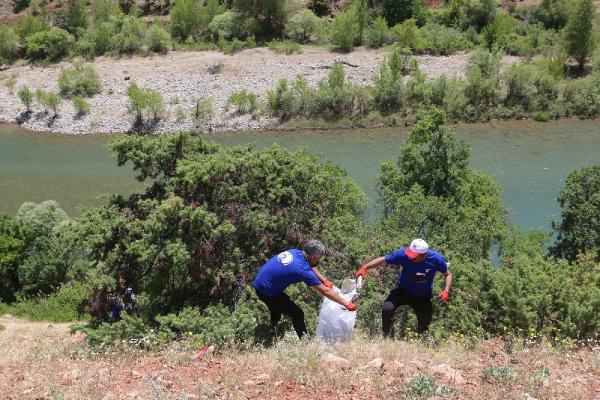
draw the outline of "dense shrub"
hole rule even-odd
[[[507,85],[507,90],[506,103],[509,105],[520,105],[526,110],[532,110],[534,98],[537,93],[537,89],[535,85],[536,77],[537,72],[533,66],[528,64],[512,64],[507,70],[504,75],[504,79]]]
[[[77,116],[81,116],[84,115],[89,114],[90,110],[90,105],[85,100],[83,96],[78,95],[78,96],[73,97],[72,102]]]
[[[331,11],[331,1],[329,0],[310,0],[308,4],[308,8],[313,11],[316,15],[320,16],[329,15]]]
[[[144,114],[148,114],[152,116],[155,121],[160,119],[165,107],[162,95],[158,91],[148,88],[140,87],[134,82],[130,84],[127,90],[127,95],[129,99],[129,112],[135,114],[136,123],[142,123],[144,119]]]
[[[463,29],[467,29],[469,27],[474,27],[477,31],[481,31],[485,26],[494,20],[499,5],[497,0],[465,0],[460,7],[460,24]]]
[[[288,54],[288,55],[296,53],[302,53],[302,47],[299,43],[290,41],[286,41],[282,42],[278,41],[272,41],[267,44],[268,48],[276,53],[281,54]]]
[[[334,20],[332,26],[331,40],[338,49],[344,52],[348,52],[352,51],[354,44],[354,39],[357,33],[357,29],[354,15],[350,10],[337,15]]]
[[[385,19],[381,17],[377,17],[374,22],[372,27],[366,31],[365,38],[365,45],[370,48],[380,48],[388,41],[389,37],[389,29],[387,23]]]
[[[25,257],[26,244],[24,230],[26,228],[15,219],[4,215],[0,215],[0,304],[3,302],[8,303],[16,300],[16,296],[20,288],[20,284],[18,274],[18,269]]]
[[[241,32],[240,27],[240,16],[232,11],[228,10],[223,13],[216,15],[213,19],[208,25],[208,29],[211,34],[215,39],[222,38],[229,40],[233,39],[239,36]]]
[[[34,61],[41,61],[54,62],[58,61],[69,53],[75,41],[74,37],[65,30],[54,27],[49,30],[38,32],[27,37],[26,42],[27,57]]]
[[[12,62],[17,56],[17,52],[18,38],[13,29],[7,27],[1,24],[0,25],[0,62]]]
[[[563,105],[567,114],[585,117],[590,117],[600,115],[600,73],[595,73],[583,78],[570,81],[565,85],[563,93]]]
[[[381,65],[379,75],[374,78],[374,89],[373,87],[374,102],[378,110],[384,114],[397,112],[401,110],[404,105],[405,99],[405,87],[403,81],[403,75],[405,75],[405,69],[410,55],[404,54],[396,47],[390,54],[389,60],[384,60]]]
[[[167,54],[171,47],[171,37],[168,31],[159,26],[160,25],[155,24],[146,32],[145,42],[149,50],[158,53],[163,54]]]
[[[111,143],[119,165],[131,162],[138,174],[138,180],[152,180],[143,197],[133,195],[127,199],[114,197],[107,206],[85,211],[79,222],[79,237],[85,241],[82,247],[91,249],[90,258],[101,263],[102,273],[115,282],[121,275],[128,286],[136,287],[136,293],[153,301],[139,304],[140,312],[150,321],[155,315],[181,311],[185,306],[205,307],[222,303],[231,310],[262,263],[280,249],[300,245],[308,237],[324,237],[331,231],[340,234],[354,228],[359,223],[365,197],[344,171],[303,151],[291,152],[277,147],[256,151],[246,147],[225,148],[185,134],[175,134],[151,140],[133,135],[121,137]],[[339,242],[339,252],[343,253],[344,243]]]
[[[26,107],[26,112],[30,112],[31,103],[32,103],[34,95],[32,91],[26,86],[22,86],[19,90],[17,94],[18,97],[21,101]]]
[[[19,13],[20,12],[29,6],[31,0],[14,0],[13,5],[13,10],[15,13]]]
[[[576,260],[579,255],[588,252],[600,260],[600,221],[599,217],[600,209],[600,164],[576,170],[570,173],[557,199],[561,207],[561,220],[553,222],[553,227],[559,235],[552,249],[554,254],[572,261]]]
[[[308,42],[315,31],[318,23],[319,23],[319,19],[311,10],[304,10],[299,13],[291,17],[287,25],[285,32],[287,37],[299,43],[304,43]]]
[[[283,32],[285,22],[287,18],[287,12],[284,0],[261,0],[257,1],[239,0],[233,0],[232,4],[232,8],[241,14],[245,24],[249,27],[249,33],[253,35],[257,38],[262,41],[274,38],[279,38]]]
[[[191,0],[177,0],[170,11],[172,36],[184,42],[189,37],[198,40],[204,34],[209,24],[215,16],[223,12],[224,8],[220,5],[218,0],[209,0],[205,6],[202,2]]]
[[[423,34],[425,37],[427,45],[427,49],[431,54],[438,55],[449,55],[461,50],[464,50],[472,47],[472,43],[467,40],[461,32],[453,28],[448,28],[438,24],[427,24],[422,29]]]
[[[28,295],[53,292],[62,284],[71,279],[79,278],[88,266],[82,256],[82,250],[74,245],[73,223],[55,201],[46,201],[38,204],[27,202],[22,205],[17,212],[16,218],[25,228],[25,241],[27,246],[25,252],[26,258],[19,267],[18,272],[22,293]]]
[[[118,3],[114,0],[94,0],[93,5],[93,9],[94,23],[98,24],[109,21],[112,17],[118,17],[122,16],[122,11]]]
[[[68,0],[66,13],[66,17],[67,29],[72,33],[78,37],[82,31],[88,26],[88,21],[87,4],[86,0]]]
[[[498,78],[500,67],[502,60],[502,55],[498,52],[491,52],[483,50],[474,53],[469,60],[467,66],[467,70],[476,68],[480,70],[483,77],[486,78]]]
[[[102,83],[101,78],[92,65],[85,65],[80,62],[75,62],[73,68],[64,69],[59,76],[58,82],[58,86],[62,95],[69,97],[78,95],[87,97],[91,97],[100,92],[101,91]]]
[[[565,30],[565,46],[568,54],[576,59],[579,64],[581,70],[587,58],[591,53],[594,48],[593,23],[595,12],[595,7],[592,0],[574,0]]]
[[[564,27],[566,24],[568,16],[568,0],[542,0],[534,9],[532,14],[535,19],[541,23],[547,28],[557,29],[558,30]]]
[[[424,36],[422,31],[418,27],[415,19],[411,18],[400,24],[395,25],[390,31],[392,41],[398,44],[399,46],[408,48],[417,53],[421,53],[427,46],[427,41]]]
[[[121,22],[120,30],[110,39],[111,43],[111,49],[119,53],[132,54],[139,52],[143,49],[144,40],[146,35],[146,24],[141,20],[132,16],[126,16]]]
[[[25,43],[27,38],[28,37],[36,33],[44,31],[49,29],[48,25],[44,19],[38,16],[37,17],[29,14],[25,15],[15,22],[14,27],[15,32],[23,43]]]
[[[422,0],[384,0],[382,3],[382,12],[384,17],[390,26],[393,26],[406,20],[412,18],[418,19],[422,25],[424,22],[426,9],[424,7]]]
[[[87,316],[78,314],[77,310],[80,303],[88,297],[89,291],[88,287],[80,283],[75,283],[60,287],[56,292],[46,296],[40,296],[16,303],[10,306],[10,313],[34,321],[46,321],[59,323],[64,322],[70,322],[79,320],[83,317],[87,319]]]
[[[240,114],[244,114],[252,112],[256,109],[257,105],[257,96],[254,94],[245,90],[239,92],[231,94],[228,99],[228,105],[236,107],[236,112]]]

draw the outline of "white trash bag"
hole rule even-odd
[[[321,305],[318,325],[316,333],[316,337],[329,342],[334,342],[345,341],[351,339],[356,319],[356,312],[349,311],[343,306],[325,297]],[[348,301],[352,301],[358,295],[358,291],[362,285],[362,276],[355,279],[345,278],[342,284],[342,288],[333,287],[333,291],[340,295]]]

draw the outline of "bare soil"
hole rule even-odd
[[[81,334],[70,335],[68,324],[31,323],[11,316],[3,316],[0,322],[6,329],[0,332],[0,399],[298,399],[331,398],[359,399],[408,398],[416,393],[410,385],[411,380],[422,374],[434,377],[440,389],[433,399],[600,399],[600,349],[596,347],[576,348],[543,344],[532,346],[515,345],[512,349],[500,339],[474,341],[457,339],[433,347],[417,341],[355,339],[349,343],[329,345],[310,340],[300,343],[292,336],[288,336],[275,346],[268,349],[259,348],[243,351],[231,351],[215,354],[202,350],[193,350],[189,344],[177,343],[159,351],[141,351],[125,346],[118,349],[92,350],[87,347]],[[497,379],[481,378],[487,365],[508,372]],[[342,357],[342,361],[331,360],[331,354]]]

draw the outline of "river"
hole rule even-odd
[[[503,189],[503,199],[509,211],[509,219],[526,229],[535,227],[550,228],[550,217],[560,215],[556,198],[569,172],[583,166],[600,163],[600,121],[567,120],[548,123],[528,121],[494,122],[483,124],[467,124],[451,125],[458,137],[471,143],[471,166],[492,175]],[[129,167],[118,168],[106,148],[109,136],[71,136],[30,132],[7,126],[0,128],[0,213],[14,215],[21,204],[26,201],[57,200],[69,215],[78,215],[82,207],[96,206],[103,203],[102,194],[113,192],[127,194],[142,188]],[[213,134],[208,138],[224,145],[253,143],[259,148],[276,143],[290,149],[304,147],[345,168],[353,179],[364,189],[371,201],[366,215],[371,220],[377,213],[377,195],[373,184],[380,162],[396,160],[399,148],[408,130],[404,128],[385,129],[234,133]]]

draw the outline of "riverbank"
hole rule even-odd
[[[227,100],[231,94],[244,90],[257,94],[259,102],[265,102],[267,92],[274,89],[281,78],[293,79],[300,75],[304,76],[311,85],[315,85],[329,73],[331,65],[337,61],[342,62],[348,79],[358,85],[370,85],[388,51],[360,48],[349,54],[333,53],[319,47],[305,47],[302,54],[287,55],[277,54],[265,48],[247,50],[231,55],[213,51],[199,52],[172,52],[164,56],[120,58],[99,57],[92,62],[103,82],[102,92],[88,100],[91,107],[90,114],[78,117],[70,101],[63,101],[56,119],[36,106],[28,116],[23,113],[24,107],[14,93],[10,93],[3,83],[0,87],[0,123],[17,124],[24,128],[35,131],[47,131],[66,134],[113,133],[127,132],[133,129],[133,116],[128,113],[127,87],[132,82],[160,91],[164,99],[166,108],[165,117],[150,128],[153,134],[186,130],[221,131],[243,131],[287,128],[275,119],[259,111],[253,114],[239,115],[227,105]],[[0,73],[0,81],[16,75],[16,88],[26,85],[34,89],[58,92],[57,81],[61,70],[71,65],[67,62],[45,66],[14,66]],[[429,80],[444,74],[449,77],[463,77],[471,54],[466,52],[445,57],[417,56],[420,67]],[[210,120],[200,123],[191,117],[197,100],[211,98],[214,104],[214,115]],[[503,68],[519,61],[519,57],[505,56],[503,60]],[[208,70],[215,65],[221,65],[221,72],[213,74]],[[382,125],[378,120],[367,126]],[[316,120],[314,127],[324,126]]]

